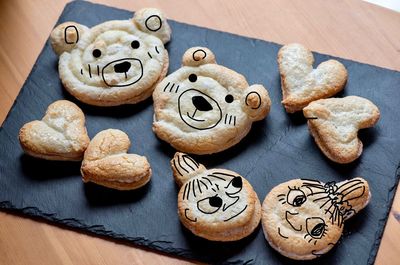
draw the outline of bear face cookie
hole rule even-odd
[[[279,50],[278,57],[278,62],[281,79],[281,84],[283,96],[282,103],[288,113],[293,113],[301,110],[311,102],[319,99],[331,97],[343,89],[347,80],[347,71],[343,64],[335,60],[330,60],[323,62],[315,69],[313,69],[314,58],[311,52],[305,47],[300,44],[293,43],[284,46]]]
[[[98,106],[114,106],[124,104],[134,104],[150,97],[156,84],[166,75],[169,63],[168,54],[163,45],[170,40],[171,31],[164,14],[159,10],[152,8],[147,8],[136,12],[133,18],[129,20],[108,21],[90,28],[74,22],[66,22],[59,25],[54,29],[51,35],[51,43],[54,50],[59,56],[59,74],[62,82],[67,91],[79,100],[85,103]]]
[[[100,132],[92,139],[84,155],[81,167],[81,173],[84,182],[92,182],[110,188],[121,190],[132,190],[140,188],[150,181],[152,171],[146,157],[134,154],[128,154],[127,152],[130,146],[129,136],[122,131],[115,129],[109,129]]]
[[[364,146],[358,137],[358,130],[374,126],[378,121],[380,117],[380,113],[378,107],[368,100],[364,98],[356,96],[349,96],[344,98],[339,98],[323,99],[312,102],[307,107],[303,109],[304,116],[308,119],[308,123],[309,129],[317,144],[324,154],[331,160],[338,163],[349,163],[357,159],[361,154]]]
[[[251,234],[258,225],[261,217],[261,206],[257,195],[248,181],[236,173],[232,171],[221,169],[207,169],[187,155],[182,153],[176,153],[171,162],[174,177],[180,188],[178,196],[178,213],[182,224],[194,234],[209,240],[216,241],[234,241],[239,240]]]
[[[159,138],[169,143],[179,151],[196,154],[209,154],[222,151],[238,143],[249,131],[253,122],[265,118],[269,111],[271,103],[267,90],[262,85],[255,85],[249,86],[245,78],[241,75],[223,66],[216,64],[215,56],[209,49],[201,47],[195,47],[187,50],[183,57],[183,67],[166,77],[156,88],[153,94],[155,116],[154,114],[153,130]]]
[[[64,160],[79,161],[81,160],[90,140],[87,133],[85,125],[85,116],[79,107],[75,104],[66,100],[60,100],[49,105],[45,115],[41,120],[32,121],[26,124],[20,129],[19,136],[19,140],[24,152],[35,157],[50,160]]]
[[[292,180],[281,184],[272,189],[266,197],[262,206],[262,225],[266,239],[271,246],[283,255],[290,258],[298,260],[308,260],[316,258],[328,252],[337,242],[341,236],[343,229],[344,222],[365,207],[368,203],[371,197],[368,182],[360,177],[338,183],[333,182],[323,183],[317,180],[299,179]]]

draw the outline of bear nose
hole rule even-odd
[[[197,109],[201,111],[209,111],[213,109],[213,108],[209,102],[202,96],[193,96],[192,98],[192,102],[193,104],[196,108]]]
[[[130,62],[121,62],[123,63],[115,64],[114,67],[114,71],[117,73],[124,73],[128,72],[129,68],[130,70],[131,64]]]

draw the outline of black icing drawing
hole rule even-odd
[[[101,73],[102,78],[105,84],[110,87],[123,87],[132,85],[139,81],[143,76],[143,66],[142,61],[136,58],[123,58],[111,62],[107,64],[102,68]],[[107,77],[105,71],[106,70],[111,68],[112,69],[111,73],[122,74],[124,75],[126,80],[128,77],[128,72],[131,67],[133,63],[137,63],[139,65],[140,69],[140,75],[134,80],[130,82],[125,84],[124,83],[112,84],[108,82],[111,80],[107,80]],[[90,70],[90,64],[89,66],[89,72]]]
[[[285,214],[285,220],[294,231],[301,231],[305,232],[304,238],[309,243],[316,245],[317,241],[327,234],[327,225],[322,217],[328,215],[331,224],[341,227],[345,219],[356,213],[352,206],[351,201],[361,197],[365,192],[365,187],[362,181],[359,179],[350,180],[339,185],[334,182],[329,182],[325,184],[315,180],[306,179],[302,179],[303,182],[301,187],[292,187],[288,186],[288,192],[277,195],[278,201],[283,205],[288,204]],[[320,205],[321,215],[309,217],[299,223],[299,219],[295,223],[293,219],[302,212],[301,208],[307,201],[316,202]],[[278,234],[283,238],[288,239],[289,237],[283,234],[280,227],[278,227]]]
[[[74,44],[78,43],[79,39],[79,33],[77,27],[73,25],[68,25],[70,26],[65,27],[64,32],[64,40],[66,44]],[[76,34],[76,40],[74,41],[70,41],[68,40],[67,31],[69,29],[74,29]]]
[[[215,171],[210,174],[192,179],[185,183],[184,190],[182,197],[183,200],[196,200],[196,206],[198,211],[207,215],[216,213],[219,211],[226,211],[240,201],[240,197],[239,195],[242,189],[243,182],[240,176]],[[246,204],[243,209],[222,221],[226,222],[233,219],[242,213],[247,209],[248,205]],[[196,222],[198,218],[192,218],[186,213],[192,211],[188,207],[185,211],[185,217],[192,222]],[[223,181],[227,185],[218,185],[215,180]],[[181,159],[191,159],[189,156]],[[221,197],[221,191],[223,192],[223,197]],[[189,165],[186,162],[185,165]]]
[[[261,105],[262,101],[261,103],[261,97],[259,93],[254,91],[252,92],[251,92],[246,95],[245,102],[247,106],[249,106],[248,101],[248,97],[253,94],[257,95],[258,97],[258,105],[256,107],[252,107],[252,109],[258,109]]]
[[[152,15],[148,17],[145,21],[146,28],[151,31],[155,32],[159,30],[162,26],[162,22],[161,18],[157,15]],[[151,19],[154,18],[158,20],[158,27],[154,28],[151,28],[148,24],[149,20]]]
[[[220,106],[218,102],[208,95],[196,89],[191,88],[185,91],[179,96],[178,101],[178,106],[179,114],[183,122],[192,128],[200,130],[204,130],[213,128],[218,125],[222,118],[222,111]],[[213,120],[205,120],[195,116],[200,112],[212,112]],[[187,112],[182,112],[183,105],[186,107],[190,106],[191,112],[185,111]]]
[[[199,61],[204,59],[205,57],[206,59],[207,53],[202,49],[197,49],[197,50],[193,52],[192,57],[194,61]],[[203,55],[201,59],[196,59],[195,55],[197,54],[195,53],[203,53]]]

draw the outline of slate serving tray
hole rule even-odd
[[[0,208],[15,210],[31,216],[38,216],[50,221],[97,234],[125,240],[168,253],[212,263],[294,264],[291,260],[284,258],[268,246],[259,227],[250,237],[234,243],[216,243],[197,238],[181,226],[176,211],[176,199],[178,190],[172,178],[169,161],[175,152],[169,145],[158,140],[151,130],[153,111],[151,99],[137,105],[107,108],[92,107],[81,103],[73,98],[62,88],[57,71],[58,58],[51,49],[48,40],[0,130]],[[261,200],[277,184],[295,178],[318,178],[323,181],[337,181],[361,175],[370,183],[373,197],[368,207],[346,223],[343,236],[336,247],[326,255],[310,263],[335,264],[370,264],[374,262],[399,178],[400,144],[400,125],[398,117],[400,73],[393,71],[344,59],[339,59],[348,69],[349,79],[344,92],[337,96],[358,95],[370,99],[381,109],[381,119],[376,127],[360,131],[360,137],[364,143],[364,152],[361,158],[349,165],[338,165],[324,158],[309,134],[305,119],[300,115],[287,115],[280,103],[281,99],[280,80],[275,57],[281,45],[171,21],[173,33],[172,41],[167,45],[170,56],[170,73],[180,67],[181,57],[186,49],[193,46],[207,46],[216,54],[218,62],[245,75],[250,84],[263,83],[268,89],[273,103],[270,115],[263,121],[256,123],[247,137],[235,147],[216,155],[195,158],[207,166],[225,168],[239,172],[252,183]],[[18,132],[24,123],[41,118],[49,104],[58,99],[68,99],[78,104],[86,115],[89,137],[106,128],[117,128],[126,131],[133,143],[130,151],[147,156],[153,169],[152,182],[140,190],[131,192],[119,192],[81,182],[78,162],[54,162],[35,159],[23,154],[18,142]],[[132,12],[80,1],[67,4],[57,24],[69,20],[92,26],[107,20],[131,18]],[[314,53],[317,64],[333,56]]]

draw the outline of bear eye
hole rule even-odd
[[[195,74],[190,74],[189,77],[189,81],[192,82],[196,82],[197,80],[197,75]]]
[[[295,207],[300,207],[306,200],[306,196],[303,191],[302,191],[298,189],[291,189],[288,194],[287,197],[287,203]]]
[[[101,55],[101,51],[98,49],[94,49],[92,53],[92,55],[96,58],[100,57]]]
[[[234,99],[232,95],[228,94],[225,98],[225,100],[228,104],[229,103],[233,102]]]
[[[134,49],[136,49],[140,47],[140,45],[139,41],[135,40],[131,42],[131,47]]]

